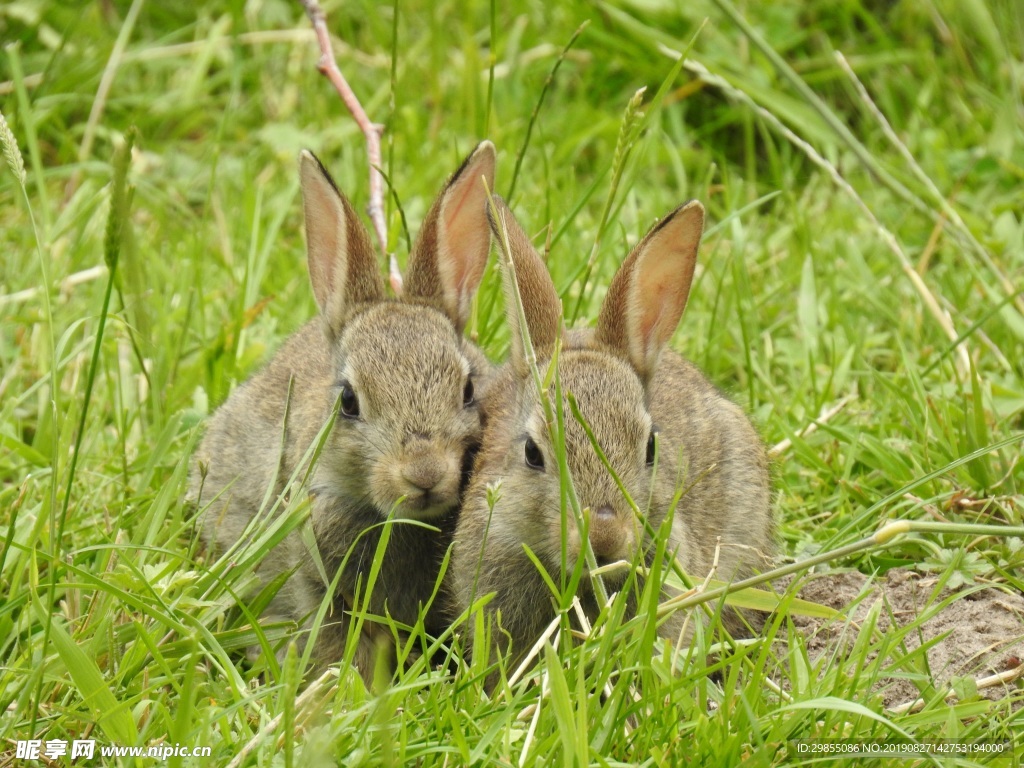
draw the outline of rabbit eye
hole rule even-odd
[[[343,382],[341,393],[341,410],[343,415],[347,418],[353,419],[358,418],[360,414],[358,398],[351,385],[347,382]]]
[[[463,394],[463,403],[464,407],[470,407],[474,402],[474,386],[471,378],[467,378]]]
[[[541,451],[532,438],[528,437],[525,444],[525,460],[527,465],[533,469],[544,470],[544,459]]]
[[[653,465],[655,458],[655,451],[656,445],[655,436],[656,432],[652,431],[649,436],[646,451],[646,462],[648,466]]]

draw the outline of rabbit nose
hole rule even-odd
[[[606,504],[592,511],[590,516],[589,539],[596,559],[602,564],[629,557],[630,533],[629,527],[618,516],[613,508]]]
[[[445,462],[436,456],[431,455],[419,456],[408,462],[403,466],[401,474],[403,479],[415,487],[424,491],[429,491],[439,484],[445,475]]]

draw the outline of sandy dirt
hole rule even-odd
[[[974,592],[965,587],[955,593],[947,590],[934,600],[936,577],[905,570],[892,570],[869,585],[869,578],[858,572],[833,572],[811,577],[801,589],[800,597],[844,612],[844,616],[830,621],[794,616],[794,625],[803,632],[812,661],[827,653],[847,654],[858,635],[860,626],[874,603],[883,600],[877,628],[883,634],[910,622],[931,606],[951,598],[949,603],[924,623],[920,634],[915,631],[907,634],[904,645],[908,651],[941,637],[927,652],[928,667],[936,684],[947,688],[952,678],[982,678],[1020,667],[1024,654],[1024,594],[993,586]],[[879,688],[887,708],[914,701],[920,695],[915,685],[898,673]],[[1000,699],[1024,684],[1020,676],[1016,681],[980,690],[978,694],[990,699]],[[896,662],[903,651],[890,654],[890,662]],[[905,665],[899,665],[904,673],[912,670]],[[858,601],[867,589],[868,594]]]

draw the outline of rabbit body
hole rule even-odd
[[[333,420],[308,483],[313,534],[329,580],[346,564],[314,650],[319,667],[341,659],[358,584],[363,589],[388,516],[395,518],[368,609],[412,626],[429,602],[454,528],[458,504],[482,429],[480,404],[492,368],[484,355],[461,334],[488,255],[490,234],[484,211],[483,175],[493,185],[494,149],[488,142],[481,144],[451,179],[426,218],[407,267],[406,290],[402,299],[387,299],[367,232],[318,161],[309,152],[302,155],[301,169],[311,280],[322,314],[289,338],[267,366],[233,393],[212,418],[198,452],[188,497],[201,506],[201,535],[214,550],[223,551],[251,536],[251,521],[274,505],[295,473],[301,481],[320,431]],[[285,573],[293,573],[273,598],[268,614],[302,623],[316,611],[328,591],[312,555],[295,531],[263,558],[257,570],[264,584]],[[367,621],[354,662],[366,678],[372,670],[376,640],[383,632]],[[427,630],[436,633],[444,626],[435,608],[425,617]],[[402,518],[428,523],[440,531],[403,523]]]
[[[678,546],[677,556],[688,574],[700,580],[714,570],[714,578],[727,581],[743,579],[768,566],[774,550],[768,454],[760,437],[742,409],[715,387],[695,365],[670,350],[662,354],[650,390],[650,409],[661,439],[654,505],[660,514],[666,513],[680,484],[684,490],[673,519],[673,542]]]
[[[647,526],[656,532],[674,506],[669,549],[696,580],[710,573],[718,550],[716,579],[740,578],[765,565],[771,552],[772,526],[767,455],[759,436],[740,408],[731,402],[691,363],[664,347],[675,329],[688,295],[704,211],[693,203],[662,222],[633,251],[611,285],[596,328],[566,331],[557,357],[561,391],[573,394],[580,412],[629,495],[646,515]],[[456,533],[450,574],[455,603],[460,612],[493,591],[486,612],[501,619],[492,631],[499,649],[511,644],[514,655],[521,656],[556,615],[549,588],[522,548],[528,545],[557,584],[561,571],[564,528],[567,567],[572,569],[581,553],[581,535],[572,516],[562,521],[558,469],[540,400],[523,349],[516,309],[508,311],[512,332],[511,358],[493,383],[490,414]],[[564,435],[567,464],[581,509],[589,510],[589,538],[598,566],[621,559],[650,561],[655,553],[649,535],[564,401]],[[558,336],[559,300],[546,269],[504,205],[497,208],[502,222],[491,222],[501,244],[505,227],[515,276],[505,269],[506,303],[511,306],[516,283],[543,380]],[[584,576],[579,596],[591,619],[599,608]],[[676,637],[684,624],[677,613],[659,629],[663,636]],[[604,576],[609,589],[619,589],[626,577],[622,571]],[[497,490],[493,511],[488,505],[488,488]],[[657,470],[652,466],[657,436]]]

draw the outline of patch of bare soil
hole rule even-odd
[[[948,690],[952,678],[971,678],[977,680],[996,675],[1012,678],[980,689],[979,694],[993,700],[1005,697],[1011,689],[1024,685],[1024,617],[1024,594],[992,586],[973,592],[967,588],[954,592],[946,590],[935,597],[936,577],[905,570],[893,570],[872,582],[860,572],[831,572],[812,577],[801,589],[800,597],[841,611],[845,615],[829,621],[800,616],[793,616],[794,625],[804,634],[812,660],[824,654],[843,654],[849,651],[872,605],[883,600],[876,630],[884,634],[906,625],[922,615],[930,616],[919,629],[907,632],[904,646],[908,652],[934,640],[935,644],[926,650],[929,668],[935,686]],[[898,707],[917,700],[919,693],[914,684],[901,676],[912,671],[908,666],[883,685],[882,693],[886,708]],[[936,611],[936,607],[948,601],[945,606]]]

